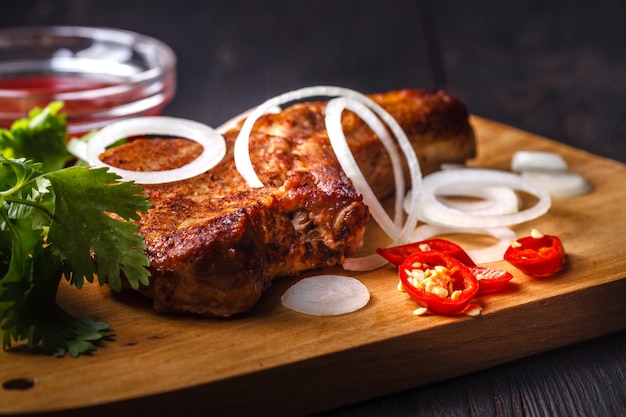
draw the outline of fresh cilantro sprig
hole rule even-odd
[[[35,108],[30,111],[27,118],[19,119],[12,124],[11,129],[0,129],[0,154],[8,159],[19,158],[24,158],[42,163],[42,170],[51,171],[62,169],[71,156],[65,145],[64,141],[67,136],[66,114],[60,113],[64,102],[57,101],[51,103],[43,109]]]
[[[16,122],[10,131],[2,130],[0,143],[3,147],[8,141],[15,146],[0,149],[4,156],[0,156],[0,329],[4,349],[10,349],[13,342],[26,341],[29,348],[40,346],[46,353],[61,356],[68,354],[75,356],[96,350],[96,341],[113,336],[109,324],[93,318],[81,318],[70,315],[57,304],[56,297],[60,282],[63,278],[80,289],[86,281],[93,282],[96,275],[100,285],[107,283],[115,290],[121,290],[123,278],[134,288],[148,284],[149,273],[144,240],[138,233],[139,226],[134,222],[150,205],[140,186],[127,182],[119,182],[119,177],[105,168],[71,167],[63,168],[69,156],[63,156],[56,144],[48,146],[56,156],[43,157],[47,162],[34,162],[29,158],[16,158],[20,149],[29,149],[28,145],[20,141],[29,140],[46,147],[40,136],[65,140],[58,131],[65,131],[65,120],[55,107],[33,112],[29,116],[30,122],[22,121]],[[35,130],[30,132],[12,130],[16,126],[31,125]],[[43,114],[44,118],[33,122]]]

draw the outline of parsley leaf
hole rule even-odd
[[[49,145],[50,155],[42,151],[40,157],[43,161],[35,162],[21,152],[29,147],[22,141],[38,143],[45,149],[55,132],[65,132],[65,119],[55,114],[58,109],[53,104],[42,111],[32,111],[28,120],[15,122],[11,131],[0,130],[0,330],[4,349],[10,349],[13,342],[26,341],[30,348],[40,347],[48,354],[63,356],[67,353],[76,356],[94,351],[97,341],[113,337],[109,324],[93,317],[81,318],[68,314],[56,301],[59,284],[63,278],[80,289],[86,280],[91,283],[97,275],[100,286],[108,283],[114,290],[121,290],[125,278],[133,288],[148,284],[149,272],[144,240],[138,233],[139,213],[147,211],[150,205],[140,186],[127,182],[119,182],[119,177],[105,168],[72,167],[64,168],[67,158],[53,145]],[[22,124],[30,128],[21,131]],[[32,156],[37,152],[25,152]]]

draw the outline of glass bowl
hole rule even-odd
[[[14,120],[25,117],[33,107],[43,108],[52,101],[63,101],[70,135],[77,136],[102,127],[116,120],[143,115],[160,115],[166,104],[172,100],[176,87],[176,57],[172,49],[157,39],[129,31],[105,28],[66,26],[22,27],[0,30],[0,127],[9,128]]]

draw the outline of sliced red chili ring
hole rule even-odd
[[[469,267],[476,277],[479,285],[478,294],[494,293],[502,290],[513,277],[513,275],[508,271],[499,269],[476,266],[475,267]]]
[[[400,280],[406,292],[421,305],[427,308],[435,314],[452,315],[460,314],[468,307],[478,290],[478,281],[468,266],[443,251],[431,250],[409,255],[399,267]],[[436,274],[446,274],[442,276]]]
[[[516,240],[506,251],[504,255],[504,259],[527,275],[539,278],[551,276],[558,272],[562,267],[566,260],[565,250],[559,237],[552,235],[545,235],[535,236],[531,235]]]
[[[475,266],[474,262],[466,252],[458,245],[445,239],[437,238],[433,238],[417,242],[386,248],[378,248],[376,252],[390,262],[398,266],[410,255],[420,252],[431,250],[436,250],[444,252],[468,266]]]

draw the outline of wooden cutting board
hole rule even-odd
[[[300,278],[279,279],[252,312],[236,319],[217,320],[161,315],[152,311],[149,301],[135,294],[113,294],[107,289],[94,285],[78,290],[63,285],[59,301],[71,313],[94,317],[113,323],[116,339],[104,343],[92,356],[55,358],[29,352],[23,346],[0,354],[0,414],[59,411],[66,415],[111,415],[116,412],[193,415],[297,415],[308,414],[473,372],[544,351],[626,329],[626,233],[626,166],[495,122],[473,116],[472,121],[478,136],[479,156],[471,165],[508,170],[513,152],[520,149],[558,151],[574,171],[581,173],[594,185],[594,191],[584,196],[555,200],[547,215],[513,228],[521,237],[533,228],[561,236],[568,255],[568,267],[558,276],[541,280],[530,279],[502,262],[493,265],[511,270],[516,276],[505,292],[476,298],[484,310],[480,317],[413,316],[414,302],[396,290],[397,274],[392,266],[356,275],[371,291],[371,300],[365,308],[353,314],[335,317],[312,317],[286,310],[279,301],[283,292]],[[367,232],[367,247],[375,248],[381,240],[376,230]]]

